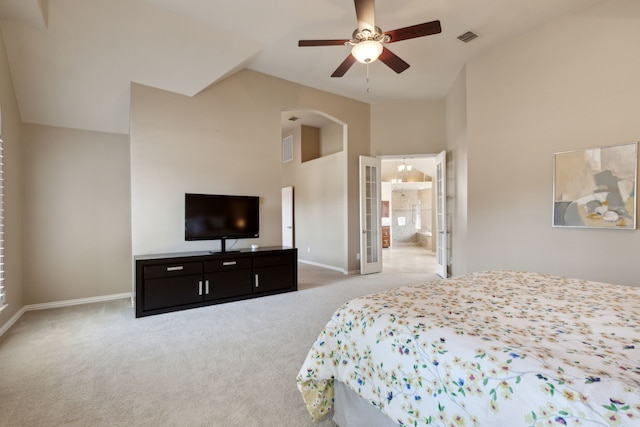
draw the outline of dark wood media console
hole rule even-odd
[[[198,252],[135,256],[136,318],[145,316],[270,295],[297,290],[297,248],[267,247],[254,250],[249,249],[238,252],[218,253]]]

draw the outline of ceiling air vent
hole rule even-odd
[[[479,36],[471,31],[467,31],[467,32],[457,37],[460,40],[465,43],[467,43],[477,38]]]

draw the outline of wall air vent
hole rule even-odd
[[[462,34],[459,36],[457,38],[465,43],[467,43],[477,38],[479,36],[471,31],[467,31],[466,33]]]
[[[293,160],[293,137],[294,136],[290,135],[282,139],[282,159],[283,163],[285,163]]]

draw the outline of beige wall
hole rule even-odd
[[[129,174],[129,143],[127,135],[111,134],[25,124],[23,128],[24,162],[24,252],[28,254],[29,264],[25,271],[25,304],[34,304],[131,292],[130,209]]]
[[[298,259],[346,272],[347,268],[345,256],[345,240],[346,226],[344,218],[345,207],[344,194],[346,172],[344,167],[345,163],[344,152],[323,157],[304,163],[300,171],[306,176],[296,181],[294,196],[295,200],[296,242],[299,253]]]
[[[8,306],[0,314],[0,328],[10,319],[20,311],[24,304],[24,294],[25,290],[23,274],[22,215],[23,215],[22,202],[23,189],[22,184],[22,153],[21,120],[14,91],[3,39],[0,33],[0,95],[1,127],[4,149],[3,153],[4,161],[4,210],[5,279],[4,283]]]
[[[326,156],[340,152],[344,150],[344,134],[343,125],[333,122],[331,122],[320,128],[320,136],[321,140],[320,153],[321,156]]]
[[[613,0],[548,25],[532,34],[525,35],[470,62],[467,67],[468,145],[468,213],[467,254],[469,271],[497,268],[523,269],[639,286],[640,277],[636,259],[640,245],[640,231],[551,228],[553,153],[563,151],[624,143],[639,140],[640,92],[638,73],[640,65],[637,42],[640,38],[640,2],[633,0]]]
[[[300,129],[301,136],[300,141],[300,150],[302,158],[302,163],[320,157],[320,128],[301,124]]]
[[[452,219],[448,222],[449,230],[449,253],[448,260],[451,275],[456,276],[467,272],[467,219],[468,215],[467,204],[468,191],[467,168],[467,130],[466,69],[463,68],[446,97],[447,160],[447,179],[446,183],[447,189],[447,217]]]
[[[371,106],[371,156],[413,154],[437,154],[446,148],[445,100],[424,100],[376,104]]]
[[[344,270],[352,273],[358,271],[360,262],[356,256],[360,251],[359,182],[359,155],[369,155],[370,149],[370,120],[371,112],[369,104],[365,104],[324,92],[317,91],[297,85],[295,91],[301,96],[296,105],[312,105],[311,109],[322,111],[341,122],[347,124],[347,134],[345,144],[347,191],[344,195],[344,202],[347,207],[344,220],[346,224],[347,236],[346,258]],[[332,250],[338,250],[335,246]]]
[[[293,139],[293,160],[282,165],[282,187],[290,186],[294,187],[295,225],[295,245],[298,249],[298,257],[301,261],[346,272],[346,255],[345,236],[347,232],[345,219],[346,205],[346,155],[344,150],[305,162],[301,162],[301,152],[302,132],[301,125],[282,135],[284,137],[291,135]],[[339,133],[335,131],[329,133],[332,137],[329,142],[329,146],[338,146],[334,140],[339,138],[341,148],[343,143],[343,125],[332,123],[321,128],[322,141],[321,145],[324,146],[326,134],[325,129],[339,129]]]
[[[341,213],[341,223],[335,225],[338,229],[349,230],[338,249],[332,240],[325,243],[326,247],[341,253],[343,261],[338,267],[347,270],[357,269],[356,256],[358,251],[357,168],[358,155],[369,152],[369,105],[305,87],[248,70],[244,70],[207,89],[194,97],[187,97],[136,84],[132,85],[131,121],[132,254],[140,254],[215,249],[219,242],[185,242],[183,232],[183,200],[185,192],[192,192],[257,195],[261,198],[261,235],[257,241],[261,246],[279,245],[281,241],[281,190],[282,183],[281,140],[281,111],[307,109],[323,112],[347,124],[347,149],[344,154],[343,170],[346,190],[341,196],[346,210]],[[253,242],[249,240],[237,242],[237,247],[245,247]],[[318,174],[313,179],[324,179],[324,172]]]

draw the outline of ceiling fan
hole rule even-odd
[[[333,73],[330,77],[342,77],[356,61],[367,64],[379,59],[398,74],[405,71],[410,65],[392,52],[383,45],[389,43],[441,33],[441,26],[438,20],[385,32],[375,25],[375,0],[354,0],[358,26],[353,33],[351,39],[323,40],[299,40],[298,47],[345,45],[352,45],[352,51]]]

